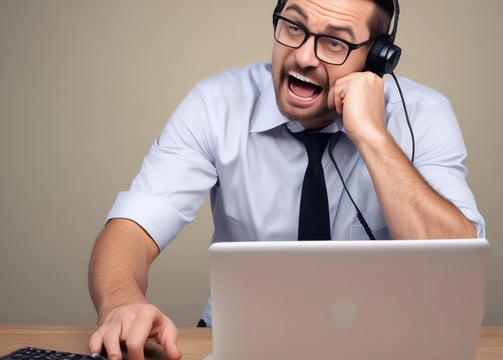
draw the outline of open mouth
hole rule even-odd
[[[298,76],[288,75],[288,86],[291,93],[296,97],[301,100],[309,101],[313,99],[317,96],[322,92],[322,88],[319,86],[310,82],[308,79],[302,78]]]

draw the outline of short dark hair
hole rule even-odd
[[[378,6],[379,6],[386,11],[390,18],[392,18],[394,13],[394,1],[390,0],[374,0]]]
[[[391,24],[391,21],[394,14],[394,8],[393,1],[385,0],[373,0],[377,4],[376,10],[370,20],[368,25],[370,32],[371,39],[380,35],[389,33]]]

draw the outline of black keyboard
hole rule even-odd
[[[0,360],[106,360],[106,358],[100,355],[92,355],[75,353],[52,350],[43,349],[31,347],[26,347],[17,350],[8,355],[0,358]]]

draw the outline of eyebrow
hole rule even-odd
[[[354,42],[355,36],[354,32],[351,27],[341,26],[340,26],[332,24],[328,26],[328,30],[338,32],[344,32],[348,34]],[[284,11],[291,10],[299,14],[304,20],[308,20],[308,16],[304,10],[299,5],[294,3],[287,6],[284,10]]]

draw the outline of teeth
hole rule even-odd
[[[301,81],[312,84],[317,86],[317,84],[316,84],[308,78],[299,74],[295,73],[290,73],[290,77],[291,76]]]

